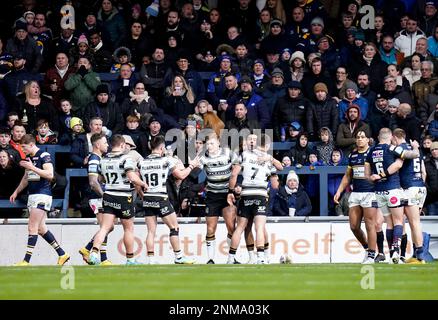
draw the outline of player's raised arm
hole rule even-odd
[[[187,168],[186,169],[180,160],[174,167],[172,173],[174,177],[180,180],[184,180],[190,173],[194,168],[199,166],[199,158],[197,157],[193,160],[192,160]]]

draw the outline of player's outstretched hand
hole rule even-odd
[[[196,156],[194,159],[189,161],[189,165],[193,166],[193,168],[195,168],[199,166],[200,164],[199,160],[199,156]]]
[[[377,174],[374,174],[370,176],[370,180],[373,181],[373,182],[381,179],[381,176]]]
[[[410,142],[411,146],[415,149],[419,149],[419,145],[420,146],[418,142],[419,141],[414,140],[410,140]]]

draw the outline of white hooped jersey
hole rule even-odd
[[[135,164],[131,157],[124,153],[109,153],[101,159],[100,164],[101,169],[101,173],[105,180],[105,193],[112,195],[121,196],[128,196],[132,195],[133,187],[127,176],[127,172],[131,171],[135,171]]]
[[[259,162],[258,158],[262,157],[266,157],[269,155],[267,153],[257,150],[252,151],[245,151],[241,154],[240,159],[240,164],[242,168],[242,173],[243,179],[241,196],[262,196],[267,197],[268,177],[275,173],[276,169],[271,162]]]
[[[156,154],[151,154],[143,160],[139,162],[138,167],[140,172],[141,178],[148,186],[147,193],[146,191],[145,196],[160,196],[167,197],[167,189],[166,184],[169,173],[174,169],[178,162],[178,159],[176,158],[165,156],[160,156]]]
[[[200,168],[205,170],[207,178],[207,182],[206,189],[208,192],[219,193],[227,193],[229,188],[229,182],[231,175],[232,165],[239,164],[239,160],[236,154],[227,148],[220,148],[217,155],[210,155],[207,150],[205,155],[200,158]]]

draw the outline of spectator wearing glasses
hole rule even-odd
[[[397,85],[396,80],[397,79],[391,76],[386,76],[384,79],[384,88],[383,95],[388,99],[397,98],[400,102],[401,103],[407,103],[411,105],[413,104],[413,101],[410,92],[405,90],[401,87]]]
[[[422,104],[427,96],[435,90],[435,87],[438,83],[438,77],[433,76],[434,70],[434,64],[430,61],[423,61],[421,64],[421,78],[412,85],[412,91],[416,106],[418,106]]]

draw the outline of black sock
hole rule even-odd
[[[379,231],[378,233],[377,231],[377,244],[378,252],[382,254],[384,253],[384,235],[383,231]]]
[[[407,234],[403,234],[401,242],[400,251],[401,252],[400,255],[404,257],[405,257],[407,246],[408,239],[407,238]]]

